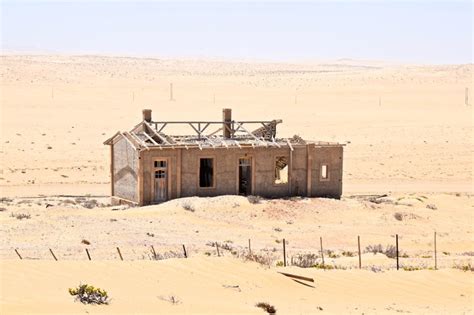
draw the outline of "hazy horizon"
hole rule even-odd
[[[390,63],[435,64],[463,64],[472,63],[472,3],[468,1],[442,2],[438,1],[396,2],[302,2],[293,3],[281,2],[184,2],[144,1],[136,3],[125,1],[80,2],[76,1],[61,2],[55,1],[2,1],[1,6],[2,10],[2,53],[116,56],[155,58],[211,59],[230,60],[250,60],[274,62],[333,61],[348,59],[359,61],[378,61]]]

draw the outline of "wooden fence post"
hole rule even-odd
[[[157,257],[156,252],[153,245],[151,245],[152,255],[153,253],[153,258],[156,260]]]
[[[435,270],[437,270],[437,234],[435,230],[434,235],[434,250],[435,266]]]
[[[286,258],[286,242],[284,238],[283,239],[283,259],[284,267],[288,266],[287,265]]]
[[[15,251],[16,253],[20,259],[21,261],[22,259],[22,257],[16,248]]]
[[[252,240],[248,239],[248,245],[249,255],[251,255],[251,241]]]
[[[398,234],[396,234],[396,258],[397,270],[399,270],[399,249],[398,238]]]
[[[320,237],[320,242],[321,252],[322,264],[324,267],[324,259],[323,248],[322,237]]]
[[[87,252],[88,260],[91,261],[91,257],[89,252],[87,248],[85,248],[86,254]]]
[[[215,242],[217,252],[218,256],[219,257],[220,257],[219,246],[217,242]]]
[[[360,236],[358,236],[358,249],[359,265],[359,269],[361,269],[361,253],[360,240]]]
[[[52,249],[49,249],[49,250],[53,257],[56,261],[58,260],[54,253],[53,253]]]
[[[120,259],[123,261],[123,258],[120,250],[118,246],[116,249],[117,249]]]
[[[182,245],[184,254],[184,258],[185,258],[189,257],[187,255],[186,249],[184,244]]]

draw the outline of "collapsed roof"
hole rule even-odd
[[[259,121],[236,121],[231,119],[231,109],[223,109],[223,121],[152,121],[151,113],[151,109],[143,109],[143,121],[137,125],[129,132],[118,132],[110,138],[105,141],[104,144],[110,145],[122,137],[126,139],[132,147],[137,150],[141,150],[173,148],[185,148],[187,149],[196,147],[200,149],[209,148],[278,147],[289,147],[292,151],[294,146],[312,144],[319,146],[340,146],[341,144],[332,142],[310,141],[304,140],[300,137],[296,135],[291,138],[276,138],[276,127],[283,120]],[[191,135],[168,135],[163,131],[168,125],[188,125],[193,132]],[[253,125],[259,127],[251,131],[246,128]],[[210,129],[213,127],[217,127],[217,129]]]

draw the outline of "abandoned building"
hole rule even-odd
[[[103,143],[111,147],[111,195],[114,203],[127,203],[142,205],[157,203],[176,198],[194,196],[241,195],[256,195],[269,198],[297,196],[340,198],[342,192],[343,144],[303,140],[299,135],[291,138],[277,138],[276,129],[281,120],[261,121],[238,121],[232,119],[231,109],[223,109],[223,119],[218,121],[153,121],[151,109],[144,109],[143,120],[129,132],[118,132]],[[187,127],[192,131],[192,135],[170,135],[165,132],[166,127],[174,126]],[[247,128],[253,125],[258,127],[251,131]]]

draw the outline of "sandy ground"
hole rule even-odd
[[[292,267],[274,269],[266,269],[255,263],[243,262],[233,258],[211,258],[170,259],[158,262],[143,261],[139,262],[89,262],[69,261],[65,262],[39,261],[1,261],[2,269],[7,270],[0,274],[2,286],[2,299],[0,306],[3,314],[23,313],[56,313],[60,309],[62,314],[73,313],[125,313],[198,314],[202,313],[223,314],[266,314],[254,305],[260,302],[266,302],[277,308],[277,314],[394,314],[405,313],[428,314],[471,314],[472,275],[456,270],[401,272],[393,271],[375,274],[369,271],[325,271]],[[68,292],[68,288],[87,282],[106,289],[111,298],[110,305],[90,306],[75,302]],[[278,271],[294,273],[315,279],[315,283],[307,282],[311,287],[300,284],[276,272]],[[170,303],[170,297],[177,299],[179,303]],[[3,283],[9,284],[7,289]],[[58,270],[51,274],[52,269]]]
[[[265,314],[254,305],[259,301],[275,305],[279,314],[354,313],[472,314],[474,301],[472,271],[474,253],[472,212],[473,138],[472,106],[465,106],[465,87],[473,91],[472,65],[431,66],[401,65],[345,60],[330,63],[290,64],[81,56],[8,56],[0,56],[1,95],[0,242],[0,313],[246,313]],[[347,143],[344,160],[344,196],[341,200],[294,198],[290,200],[264,200],[254,204],[244,197],[186,198],[144,208],[110,207],[109,202],[109,150],[101,143],[118,130],[128,130],[141,120],[141,108],[152,108],[155,120],[220,119],[222,107],[232,107],[235,119],[283,118],[278,135]],[[105,288],[113,299],[109,306],[85,306],[72,300],[66,289],[82,282]],[[308,265],[321,266],[320,236],[323,240],[325,264],[338,270],[324,270],[320,268],[277,267],[282,264],[282,239],[286,238],[288,263],[295,265],[303,257]],[[315,288],[304,286],[276,273],[283,270],[316,278]],[[396,260],[391,257],[396,233],[399,237],[401,271],[395,271]],[[361,238],[362,270],[358,270],[357,235]],[[437,272],[434,268],[434,231],[437,235]],[[373,254],[368,247],[380,245],[384,253]],[[169,101],[169,83],[174,85],[174,101]],[[177,305],[166,300],[172,295],[181,300]],[[254,258],[247,258],[249,238]],[[377,199],[360,194],[388,195]],[[120,262],[116,247],[120,247],[124,260]],[[183,259],[183,243],[190,258]],[[215,242],[219,244],[221,257],[217,257]],[[54,261],[48,249],[52,249],[59,261]],[[153,260],[152,245],[160,261]],[[87,262],[86,247],[93,260]],[[24,258],[21,262],[14,249]]]

